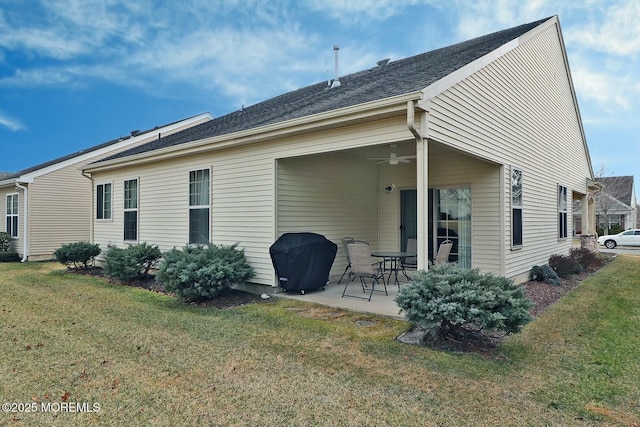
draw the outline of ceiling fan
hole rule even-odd
[[[389,157],[381,158],[368,158],[368,160],[375,160],[379,164],[387,163],[390,165],[396,165],[399,163],[410,163],[410,159],[415,159],[416,157],[415,155],[399,156],[395,153],[391,151]],[[395,145],[392,145],[391,148],[395,148]]]

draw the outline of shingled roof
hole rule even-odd
[[[182,131],[130,149],[105,159],[104,161],[147,152],[212,137],[224,135],[365,103],[419,91],[488,53],[517,38],[551,18],[540,20],[483,36],[467,41],[407,58],[395,61],[353,74],[340,77],[341,87],[329,88],[326,81],[283,94]]]
[[[151,129],[142,131],[138,130],[133,131],[128,135],[107,141],[99,144],[61,157],[33,166],[14,173],[0,172],[0,181],[18,178],[19,177],[57,164],[85,154],[91,153],[110,146],[135,137],[153,132],[159,129],[171,126],[185,120],[188,120],[198,116],[193,116],[188,118],[175,121],[164,125],[156,126]]]
[[[621,202],[631,207],[634,187],[634,176],[617,176],[615,177],[608,177],[596,178],[596,181],[602,183],[605,187],[605,191],[612,195]]]

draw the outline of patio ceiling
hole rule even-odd
[[[385,144],[363,147],[354,149],[344,150],[343,154],[364,159],[382,157],[388,157],[391,152],[395,153],[398,156],[407,156],[416,155],[416,145],[414,140],[407,141],[402,141],[394,143],[396,147],[392,147],[392,144]],[[433,156],[452,153],[457,151],[438,143],[430,142],[429,145],[429,155]],[[415,163],[414,159],[411,163]]]

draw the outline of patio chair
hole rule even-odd
[[[437,265],[447,263],[449,259],[449,254],[450,254],[453,243],[451,240],[444,240],[440,245],[437,253],[435,259],[431,260],[433,265]]]
[[[347,243],[347,248],[351,265],[351,272],[356,276],[360,278],[363,294],[366,294],[366,288],[370,285],[366,283],[366,279],[372,279],[370,292],[368,298],[366,296],[350,295],[346,294],[350,281],[346,282],[342,297],[350,297],[366,299],[370,302],[374,291],[383,292],[382,290],[376,290],[375,287],[381,279],[384,287],[384,293],[388,295],[386,284],[384,277],[384,272],[381,262],[377,262],[372,258],[369,244],[362,242]]]
[[[347,265],[342,275],[337,284],[340,284],[345,275],[348,271],[349,273],[347,278],[347,282],[353,281],[355,279],[356,275],[351,271],[349,271],[351,269],[351,263],[350,259],[347,245],[350,243],[363,243],[368,245],[368,243],[360,240],[356,240],[351,237],[345,237],[341,239],[343,247],[345,256],[347,260]]]
[[[417,256],[413,256],[411,257],[406,257],[401,260],[401,269],[406,278],[410,280],[410,278],[407,273],[406,269],[417,269]],[[413,238],[408,238],[407,240],[406,253],[412,253],[417,254],[417,239]]]
[[[351,281],[355,278],[355,275],[350,271],[351,265],[350,257],[349,256],[347,244],[351,243],[355,243],[355,239],[351,237],[345,237],[341,239],[343,247],[346,259],[347,259],[347,265],[342,275],[337,284],[340,284],[345,275],[349,271],[349,274],[347,278],[347,283]]]

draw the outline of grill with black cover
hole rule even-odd
[[[285,233],[272,244],[269,250],[273,265],[281,287],[286,291],[299,291],[303,294],[308,290],[323,288],[328,283],[330,270],[335,259],[337,251],[337,245],[322,235],[308,232],[301,233]]]

